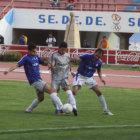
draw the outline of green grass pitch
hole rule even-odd
[[[140,140],[140,89],[121,88],[111,87],[101,87],[101,89],[107,102],[109,110],[116,115],[112,116],[109,116],[102,114],[102,108],[95,93],[94,93],[85,86],[83,86],[76,96],[77,105],[78,109],[78,116],[76,117],[72,114],[55,116],[54,112],[54,108],[51,102],[49,95],[45,93],[45,100],[35,109],[33,113],[24,113],[24,111],[31,103],[36,97],[34,89],[27,82],[5,81],[0,81],[0,140],[56,140],[54,139],[61,140],[129,140],[127,139],[136,140]],[[59,95],[63,103],[67,103],[67,95],[61,89]]]

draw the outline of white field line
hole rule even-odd
[[[122,75],[108,74],[102,74],[103,77],[109,77],[107,76],[114,77],[120,77],[133,78],[140,78],[140,76],[128,75]],[[40,70],[40,73],[46,74],[50,74],[50,71],[42,70]],[[17,69],[12,72],[24,72],[24,69]],[[0,68],[1,73],[2,72],[8,70],[8,68]],[[99,75],[95,73],[94,76],[98,76]]]
[[[44,131],[48,131],[48,130],[52,131],[57,130],[55,131],[60,130],[72,130],[87,129],[100,129],[115,128],[140,128],[140,124],[136,124],[138,125],[112,125],[98,126],[79,126],[67,127],[63,127],[49,128],[43,128],[29,129],[24,129],[10,130],[2,130],[1,129],[0,134],[15,133],[26,133],[35,132]]]
[[[103,77],[109,77],[107,76],[114,77],[120,77],[133,78],[140,78],[140,76],[128,75],[121,75],[109,74],[102,74]],[[96,75],[97,77],[97,74]]]

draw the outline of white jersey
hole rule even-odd
[[[51,37],[50,39],[50,37],[46,39],[46,43],[52,42],[56,43],[56,41],[55,37]],[[51,44],[48,44],[48,47],[53,47],[55,45]]]
[[[68,77],[68,76],[70,72],[70,67],[69,65],[70,61],[70,57],[68,53],[66,53],[63,55],[62,55],[57,52],[53,53],[49,58],[49,62],[52,66],[56,67],[56,70],[55,70],[51,72],[52,76],[52,80],[62,80]]]

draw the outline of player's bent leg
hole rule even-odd
[[[44,99],[44,93],[38,93],[37,95],[38,97],[38,99],[41,103]]]
[[[49,87],[48,83],[44,88],[44,92],[49,93],[47,94],[52,94],[50,93],[54,92],[56,91],[52,89],[50,85]]]
[[[55,108],[55,113],[56,115],[59,115],[60,113],[63,113],[62,109],[63,105],[60,99],[58,96],[59,99],[57,101],[54,99],[52,100],[52,102]],[[61,81],[55,81],[55,80],[52,80],[51,87],[52,89],[51,89],[51,95],[50,95],[53,98],[53,95],[52,94],[58,93],[60,89],[60,83],[61,83]],[[58,104],[56,102],[58,101]],[[55,98],[55,97],[54,97]],[[61,103],[60,102],[61,102]]]
[[[58,94],[54,92],[50,94],[50,96],[52,100],[52,101],[55,105],[57,107],[55,112],[57,112],[57,113],[55,114],[59,114],[57,111],[58,109],[59,113],[62,109],[63,107],[63,105],[60,99],[57,95]]]
[[[48,85],[46,85],[44,89],[44,91],[48,93],[49,95],[50,93],[50,96],[55,107],[56,106],[60,109],[58,110],[62,110],[63,105],[60,99],[57,95],[56,90],[52,89],[52,87]]]
[[[95,93],[96,93],[101,104],[103,108],[103,113],[107,115],[113,115],[113,113],[112,113],[107,109],[107,105],[105,99],[100,90],[97,84],[96,86],[95,86],[92,88]]]
[[[79,90],[79,86],[73,86],[73,88],[72,92],[74,96],[76,95],[78,90]]]
[[[38,98],[35,99],[32,103],[24,112],[28,113],[32,113],[33,109],[37,107],[39,103],[43,101],[44,99],[44,93],[40,92],[42,93],[37,93]]]
[[[92,88],[93,90],[97,95],[99,100],[103,107],[103,110],[107,110],[107,105],[105,99],[100,90],[97,84],[96,86],[95,86]]]
[[[100,96],[102,94],[100,90],[98,85],[95,86],[91,89],[98,95],[96,96]]]
[[[57,106],[56,110],[59,110],[57,111],[62,110],[63,106],[63,105],[60,99],[57,95],[56,90],[52,89],[52,87],[47,85],[46,85],[44,89],[45,92],[49,93],[53,103],[56,108]],[[56,112],[56,111],[55,110],[55,112]],[[57,114],[58,114],[58,113],[57,112]]]
[[[31,113],[35,107],[37,107],[40,102],[38,98],[36,98],[31,104],[24,112],[29,113]]]
[[[74,116],[77,116],[78,115],[77,111],[76,102],[74,95],[72,93],[72,91],[71,91],[69,86],[65,88],[65,90],[68,96],[68,103],[70,103],[72,105],[73,109]]]

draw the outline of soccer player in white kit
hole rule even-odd
[[[98,75],[102,83],[105,85],[105,80],[103,80],[101,70],[102,65],[102,61],[99,59],[103,56],[104,52],[103,50],[99,48],[99,49],[96,50],[94,54],[87,54],[76,56],[74,58],[79,61],[80,59],[81,61],[76,74],[74,78],[73,87],[73,93],[75,96],[77,92],[82,85],[85,84],[96,93],[103,108],[103,113],[109,115],[114,115],[107,109],[107,105],[104,97],[101,92],[97,83],[93,76],[97,69],[97,71]]]
[[[75,98],[70,88],[70,83],[69,85],[68,77],[70,73],[70,56],[67,52],[66,54],[67,48],[67,44],[66,42],[62,42],[59,47],[58,51],[52,54],[49,58],[49,62],[51,66],[51,70],[52,82],[51,84],[53,89],[56,91],[54,92],[59,92],[59,89],[61,85],[64,91],[66,91],[66,92],[68,96],[68,103],[70,103],[71,104],[73,108],[73,112],[75,116],[79,115],[77,113],[76,103]],[[58,110],[56,106],[56,114],[62,113],[61,112],[61,110]]]

